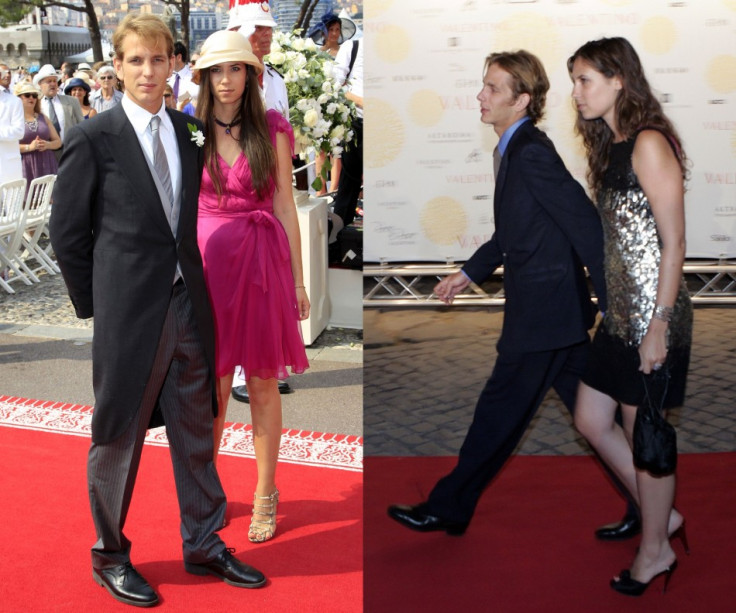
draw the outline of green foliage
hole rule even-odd
[[[27,14],[32,11],[34,7],[32,3],[27,4],[21,3],[17,0],[0,0],[0,26],[3,27],[17,23]]]

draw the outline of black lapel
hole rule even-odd
[[[199,168],[198,164],[199,148],[191,139],[191,134],[188,124],[196,125],[194,121],[187,121],[187,115],[167,109],[166,110],[172,122],[178,143],[181,166],[181,175],[182,181],[180,214],[177,230],[177,242],[179,242],[181,229],[192,223],[192,215],[196,216],[198,203],[199,185]]]
[[[508,163],[516,143],[518,143],[520,134],[533,125],[530,119],[518,127],[508,143],[500,164],[494,191],[494,225],[497,230],[501,210],[503,203],[501,197],[502,189],[505,183],[508,169]]]
[[[163,231],[171,232],[159,195],[144,154],[137,136],[120,103],[104,114],[107,124],[102,133],[108,138],[115,139],[114,146],[107,147],[114,158],[121,173],[128,180],[146,211]]]

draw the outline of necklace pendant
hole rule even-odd
[[[231,133],[230,127],[228,125],[225,130],[225,134],[228,135]]]

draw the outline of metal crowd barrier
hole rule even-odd
[[[438,306],[442,304],[432,292],[434,285],[444,277],[457,271],[459,267],[457,263],[450,262],[442,264],[386,263],[365,264],[363,269],[364,283],[363,307],[407,307]],[[684,275],[693,303],[703,305],[711,304],[726,305],[736,304],[736,260],[687,260],[684,266]],[[502,283],[503,269],[499,268],[490,281],[480,287],[473,284],[455,298],[454,304],[469,306],[502,306],[505,300]]]

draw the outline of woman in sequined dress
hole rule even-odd
[[[684,518],[673,506],[675,491],[675,474],[658,477],[634,467],[631,444],[637,405],[644,401],[644,375],[669,376],[664,408],[679,406],[683,402],[691,342],[692,308],[682,273],[685,254],[684,183],[687,163],[678,135],[652,93],[635,50],[624,38],[607,38],[585,43],[567,62],[573,85],[572,96],[578,111],[576,131],[582,135],[589,163],[588,180],[602,219],[605,243],[605,262],[608,308],[594,338],[588,370],[580,386],[575,414],[576,426],[631,492],[641,507],[643,537],[633,565],[611,581],[613,589],[629,595],[640,595],[657,575],[665,574],[665,585],[676,565],[676,556],[669,539],[676,534],[684,539]],[[613,420],[620,404],[623,418],[623,428]]]

